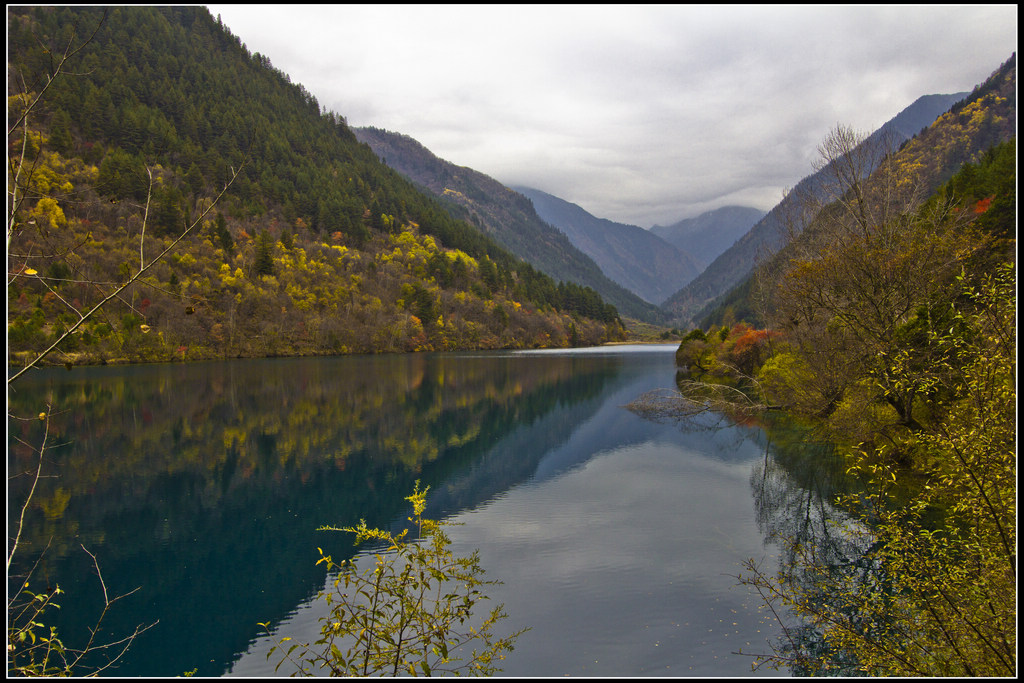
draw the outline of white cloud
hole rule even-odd
[[[788,188],[810,172],[816,144],[837,121],[865,130],[875,129],[924,94],[970,90],[1016,51],[1016,6],[776,6],[440,5],[274,6],[216,5],[209,7],[253,52],[259,51],[353,125],[371,125],[411,135],[443,159],[481,171],[505,183],[533,186],[579,204],[597,216],[650,227],[732,202],[770,209]]]

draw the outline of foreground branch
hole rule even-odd
[[[23,367],[8,378],[9,385],[30,369],[36,366],[70,336],[82,325],[113,299],[118,298],[122,292],[135,283],[153,266],[159,262],[200,225],[206,217],[220,201],[238,176],[244,166],[244,160],[237,170],[232,167],[232,176],[218,195],[183,232],[178,235],[172,242],[147,263],[145,262],[140,244],[140,269],[98,302],[92,309],[80,315],[78,320],[61,334],[54,342]],[[144,215],[148,218],[150,200],[148,197]],[[145,235],[145,219],[144,219],[140,243]],[[150,175],[150,185],[152,185],[152,175]]]

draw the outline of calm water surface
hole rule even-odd
[[[316,638],[325,574],[316,565],[318,545],[337,559],[354,556],[349,536],[315,531],[319,525],[390,524],[406,515],[404,499],[417,479],[430,486],[427,515],[459,523],[449,529],[457,553],[479,549],[487,577],[504,581],[489,594],[507,607],[506,630],[531,626],[503,666],[507,676],[751,676],[751,653],[764,653],[779,630],[756,597],[734,579],[747,557],[774,561],[776,550],[765,538],[786,505],[766,505],[765,482],[772,481],[772,500],[804,500],[805,493],[790,477],[771,476],[769,443],[761,428],[716,422],[703,429],[645,420],[623,407],[647,390],[674,387],[674,344],[544,352],[436,354],[244,361],[37,372],[11,392],[10,407],[16,415],[37,416],[47,402],[54,407],[44,481],[33,502],[17,568],[43,553],[37,579],[58,583],[68,592],[57,624],[67,640],[79,639],[98,612],[100,586],[84,547],[97,556],[110,592],[138,589],[104,622],[110,633],[125,633],[137,624],[160,621],[136,643],[116,673],[131,676],[274,675],[257,622],[270,621],[278,637]],[[41,439],[41,423],[31,420],[9,424],[9,474],[32,468],[30,445]],[[9,519],[27,490],[27,476],[9,482]]]

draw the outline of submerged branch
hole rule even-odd
[[[631,411],[647,419],[690,419],[709,413],[724,414],[730,417],[750,417],[774,408],[756,400],[739,389],[726,385],[692,381],[679,382],[679,391],[663,389],[646,392],[626,406]]]

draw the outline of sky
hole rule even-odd
[[[577,204],[595,216],[644,227],[669,224],[729,204],[769,210],[813,168],[819,143],[837,123],[869,134],[925,94],[967,92],[994,72],[1017,49],[1017,6],[603,5],[207,5],[252,53],[258,52],[314,95],[322,107],[344,116],[351,127],[372,126],[411,136],[445,161],[477,170],[509,186],[530,186]]]

